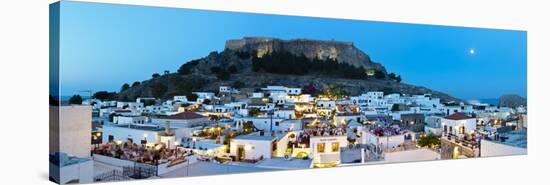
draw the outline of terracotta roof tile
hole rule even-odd
[[[187,111],[183,112],[168,116],[162,118],[165,119],[171,119],[188,120],[193,119],[204,118],[205,116],[199,114],[191,111]]]
[[[470,117],[465,114],[461,112],[456,112],[458,113],[455,113],[446,117],[443,118],[453,120],[458,120],[471,119],[471,117]]]

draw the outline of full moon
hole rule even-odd
[[[473,48],[469,50],[469,52],[471,55],[475,54],[475,48],[474,50]]]

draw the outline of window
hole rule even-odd
[[[339,150],[339,143],[338,142],[334,142],[333,144],[332,142],[332,152],[338,152]]]
[[[320,153],[324,153],[325,149],[325,143],[318,143],[317,146],[317,152]]]

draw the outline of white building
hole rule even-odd
[[[359,144],[370,144],[381,147],[387,149],[398,147],[401,145],[405,144],[406,140],[406,136],[410,136],[411,141],[415,141],[415,135],[411,133],[406,133],[402,131],[398,131],[397,133],[393,132],[383,132],[383,134],[379,135],[378,135],[372,130],[367,130],[366,128],[362,127],[358,127],[358,132],[360,136]],[[386,127],[389,128],[391,127]]]
[[[462,113],[471,114],[475,112],[473,105],[466,105],[462,103],[458,104],[452,104],[443,106],[443,111],[447,116],[456,113]]]
[[[173,99],[175,102],[187,102],[188,101],[186,96],[174,96]]]
[[[255,98],[264,98],[264,93],[260,92],[256,92],[252,93],[252,96],[250,97]]]
[[[56,183],[63,184],[69,184],[80,183],[85,184],[94,182],[94,161],[89,158],[81,158],[73,156],[70,156],[65,153],[55,153],[50,155],[50,163],[49,168],[50,176]]]
[[[314,100],[314,98],[309,94],[304,94],[296,95],[288,94],[286,97],[286,102],[291,103],[304,103],[313,102]]]
[[[275,137],[271,136],[247,135],[241,135],[231,140],[230,145],[230,155],[235,156],[237,160],[258,160],[262,159],[271,158],[274,149],[273,146],[276,139]]]
[[[336,102],[333,100],[326,100],[322,99],[324,100],[318,100],[316,104],[317,108],[330,109],[335,109],[336,107]]]
[[[268,111],[273,110],[273,109],[275,106],[276,105],[272,103],[258,102],[256,103],[248,103],[247,105],[247,109],[255,108],[260,110],[261,111]]]
[[[114,116],[113,119],[113,123],[118,124],[145,124],[147,118],[144,116]]]
[[[367,92],[368,93],[362,95],[362,96],[366,96],[369,99],[383,99],[384,95],[384,93],[380,91],[371,91]]]
[[[104,143],[113,142],[124,142],[130,140],[135,143],[142,144],[154,144],[160,142],[159,133],[164,133],[165,129],[164,128],[152,125],[115,125],[105,124],[103,127],[102,139]]]
[[[285,92],[271,92],[269,97],[271,98],[273,103],[280,105],[285,104],[286,102],[287,97],[287,93]]]
[[[405,104],[405,98],[401,97],[401,95],[397,93],[393,93],[391,94],[386,95],[385,94],[384,99],[386,99],[388,104]]]
[[[236,89],[229,86],[220,86],[219,88],[219,92],[222,93],[231,93],[235,94],[240,92]]]
[[[172,128],[188,128],[207,124],[208,122],[208,117],[202,115],[191,111],[186,111],[184,112],[180,112],[172,115],[160,117],[158,118],[152,118],[152,122],[158,125],[163,125],[168,122]]]
[[[314,136],[310,138],[310,151],[311,155],[310,156],[313,160],[313,166],[322,167],[325,165],[330,165],[328,166],[336,165],[341,163],[340,150],[341,147],[346,147],[349,143],[346,136]]]
[[[219,86],[219,92],[222,93],[231,93],[232,88],[228,86]]]
[[[342,113],[340,114],[336,114],[334,117],[334,124],[337,126],[339,126],[343,124],[347,124],[353,121],[360,123],[366,118],[359,113]]]
[[[442,134],[441,125],[442,117],[436,116],[427,116],[425,119],[426,125],[425,123],[424,132],[427,134],[441,135]]]
[[[288,94],[294,95],[298,95],[301,94],[301,88],[285,88],[285,92]]]
[[[197,99],[196,102],[198,103],[202,103],[206,100],[214,100],[216,98],[215,93],[211,92],[192,92],[193,94],[197,95]]]
[[[117,102],[117,106],[116,107],[120,109],[126,109],[135,110],[139,110],[143,108],[144,108],[144,104],[139,102]]]
[[[284,119],[275,117],[271,118],[267,116],[264,116],[260,117],[252,117],[234,118],[238,121],[245,122],[252,122],[255,128],[259,130],[270,131],[271,127],[274,131],[282,130],[286,130],[292,125],[284,125],[283,122]]]
[[[156,102],[157,99],[156,98],[148,97],[140,97],[136,99],[136,102],[139,103],[144,103],[145,105],[145,102]]]
[[[283,86],[268,86],[264,88],[262,88],[262,90],[270,93],[279,92],[283,92],[288,94],[297,95],[301,94],[301,88],[291,88]]]
[[[274,113],[274,117],[286,119],[294,119],[295,117],[295,112],[294,108],[280,108],[282,109],[275,110]]]
[[[459,112],[443,118],[442,117],[441,124],[443,131],[444,135],[445,134],[449,133],[455,135],[470,134],[474,132],[476,128],[476,119],[468,116],[463,113]]]

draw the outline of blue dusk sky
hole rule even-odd
[[[370,56],[372,60],[385,66],[388,71],[401,75],[404,83],[422,86],[449,94],[462,99],[497,98],[504,94],[517,94],[526,98],[527,90],[527,32],[521,31],[469,28],[350,20],[271,15],[182,9],[75,2],[61,2],[60,29],[60,95],[71,95],[83,90],[101,91],[99,90],[118,91],[122,84],[149,79],[153,73],[161,73],[165,70],[176,71],[184,62],[206,56],[210,51],[222,51],[226,40],[250,36],[273,37],[285,39],[305,38],[309,39],[349,41]]]

